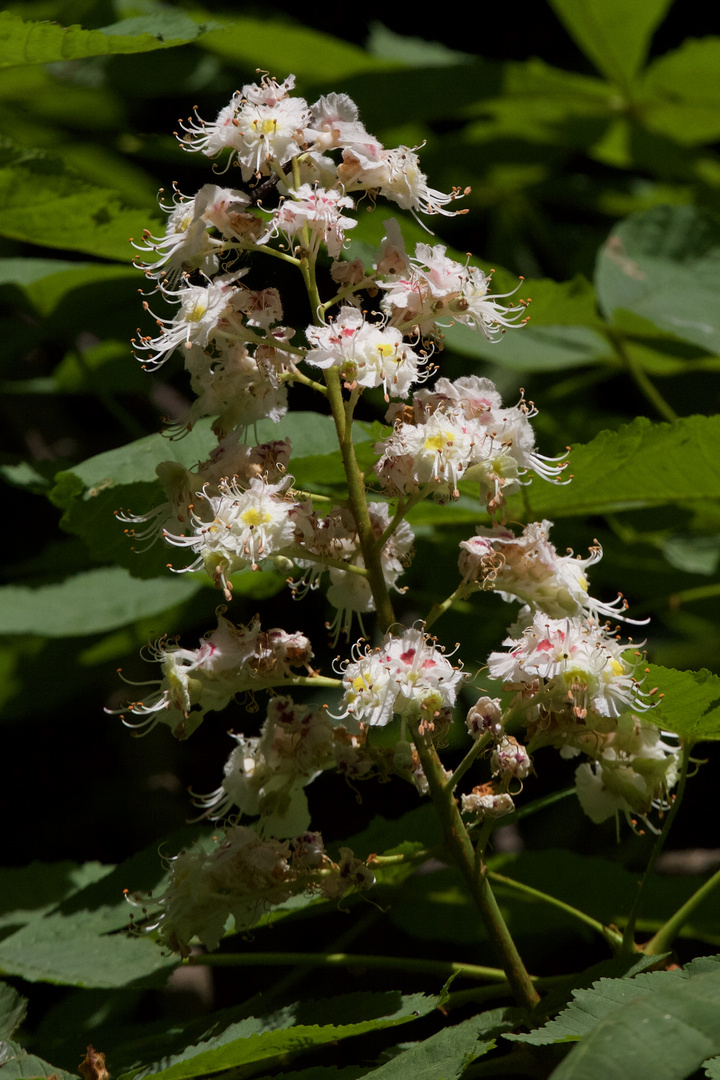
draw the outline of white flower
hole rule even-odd
[[[306,335],[312,347],[306,357],[307,362],[323,369],[338,367],[344,380],[348,383],[370,388],[383,386],[386,397],[406,397],[413,382],[421,381],[427,377],[426,358],[416,353],[411,346],[403,342],[402,334],[394,328],[366,321],[362,313],[355,308],[346,306],[342,308],[335,320],[327,325],[319,327],[307,327]]]
[[[167,298],[175,297],[180,309],[172,319],[155,318],[161,332],[155,340],[148,336],[143,336],[133,342],[137,349],[148,354],[142,367],[153,370],[161,366],[172,352],[183,345],[187,350],[193,345],[206,346],[223,316],[228,312],[235,288],[226,281],[214,281],[202,287],[188,284],[177,290],[163,289],[163,295]],[[150,312],[148,304],[144,302],[143,307]]]
[[[243,180],[247,181],[256,175],[268,175],[271,163],[275,160],[281,166],[303,151],[303,131],[310,119],[307,103],[301,98],[290,99],[289,92],[294,86],[294,76],[289,76],[282,85],[266,75],[260,84],[249,84],[243,87],[220,112],[215,122],[207,123],[196,115],[196,119],[181,125],[184,135],[179,137],[183,149],[203,152],[212,158],[226,148],[232,150],[228,165],[235,159],[241,169]]]
[[[626,620],[624,613],[627,605],[621,596],[611,603],[603,603],[589,596],[586,570],[602,558],[602,549],[596,541],[587,558],[574,557],[572,553],[560,557],[548,537],[552,522],[545,520],[526,525],[519,537],[504,526],[484,527],[478,526],[476,535],[460,543],[459,569],[464,582],[478,584],[481,588],[495,590],[507,601],[517,599],[543,611],[552,618],[583,615],[596,619],[600,615]]]
[[[241,490],[235,481],[221,480],[218,486],[218,496],[211,495],[206,490],[198,493],[210,507],[209,521],[191,511],[192,534],[187,537],[164,532],[166,540],[175,547],[188,547],[197,557],[193,563],[179,571],[195,570],[203,567],[230,599],[228,576],[248,566],[257,571],[260,562],[271,556],[280,553],[294,541],[295,527],[291,514],[295,504],[284,499],[282,495],[292,478],[288,477],[276,484],[271,484],[260,478],[253,478],[246,490]]]
[[[498,775],[504,780],[510,778],[525,779],[529,774],[533,764],[525,747],[517,742],[513,736],[503,736],[496,744],[490,758],[491,769],[494,776]]]
[[[217,629],[209,633],[195,650],[181,648],[176,642],[163,638],[146,650],[150,659],[161,664],[162,678],[144,683],[129,683],[156,687],[143,701],[130,702],[124,709],[105,710],[112,714],[121,714],[124,722],[139,734],[146,734],[159,722],[169,725],[177,739],[185,739],[198,727],[208,712],[222,710],[237,696],[249,691],[281,685],[291,676],[293,667],[307,666],[313,654],[308,639],[300,633],[290,634],[280,629],[263,632],[256,618],[249,626],[239,627],[226,620],[219,608]],[[124,712],[132,713],[133,721],[124,720]]]
[[[382,645],[375,650],[366,649],[364,653],[358,645],[353,647],[353,661],[346,664],[342,672],[345,691],[341,716],[352,715],[356,720],[372,726],[386,725],[394,714],[414,720],[431,724],[440,715],[449,711],[455,702],[458,690],[466,674],[452,665],[441,649],[418,628],[405,631],[399,638],[387,635]]]
[[[515,808],[512,797],[507,793],[496,793],[486,789],[490,785],[484,785],[469,794],[462,794],[461,799],[461,813],[476,813],[481,820],[487,817],[492,818],[501,817],[513,812]]]
[[[397,203],[401,208],[410,210],[416,217],[418,211],[430,214],[443,214],[447,216],[468,212],[444,209],[466,193],[457,188],[446,194],[429,187],[426,176],[420,169],[417,154],[405,145],[387,151],[378,142],[356,143],[352,147],[344,150],[342,163],[338,168],[338,178],[347,191],[364,190],[377,191],[379,195]]]
[[[353,200],[338,190],[322,188],[318,185],[304,184],[289,193],[291,197],[284,200],[273,216],[272,229],[289,238],[296,236],[306,225],[310,234],[312,251],[316,253],[321,242],[325,244],[331,257],[337,258],[342,250],[346,231],[357,225],[357,220],[341,214],[342,209],[354,209]]]
[[[504,642],[509,652],[492,652],[488,659],[488,670],[491,678],[501,678],[510,687],[518,689],[527,696],[531,706],[534,697],[539,696],[542,708],[561,714],[569,710],[576,719],[592,727],[599,717],[615,720],[627,709],[644,710],[650,707],[634,675],[635,667],[625,661],[623,645],[595,622],[582,619],[550,619],[539,611],[519,639],[508,638]]]

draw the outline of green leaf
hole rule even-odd
[[[0,942],[0,968],[5,974],[19,976],[30,982],[40,981],[82,987],[123,987],[129,984],[152,986],[162,986],[170,973],[177,965],[177,959],[166,954],[150,938],[107,932],[108,918],[113,923],[117,922],[115,907],[100,907],[91,911],[79,911],[68,914],[55,913],[34,921]],[[129,925],[130,911],[128,907],[121,927]]]
[[[681,1080],[691,1074],[709,1057],[717,1054],[720,1047],[720,970],[693,975],[691,966],[683,972],[658,972],[641,975],[632,980],[601,981],[593,990],[577,993],[575,1005],[537,1033],[538,1039],[554,1025],[555,1041],[572,1040],[584,1035],[552,1075],[555,1080],[576,1080],[579,1076],[591,1080],[623,1080],[630,1076],[652,1076],[654,1080]],[[523,1041],[534,1041],[531,1036]]]
[[[664,994],[671,997],[674,990],[678,991],[683,984],[695,979],[708,977],[714,980],[720,993],[720,964],[717,957],[708,957],[690,963],[685,969],[669,971],[643,972],[630,978],[600,979],[587,989],[583,988],[574,990],[572,1003],[558,1017],[549,1021],[542,1027],[527,1034],[506,1034],[503,1038],[532,1045],[543,1045],[567,1042],[576,1042],[596,1028],[599,1022],[619,1011],[629,1003],[641,1000],[650,995]]]
[[[514,495],[509,501],[513,513],[526,518],[529,511],[535,518],[608,513],[644,507],[691,503],[720,498],[720,416],[693,416],[680,419],[671,424],[654,424],[644,418],[639,418],[615,431],[603,431],[589,443],[573,447],[570,451],[568,472],[574,477],[566,486],[551,485],[535,479],[527,491],[528,508],[523,510],[524,501]]]
[[[76,25],[65,28],[54,22],[25,21],[10,12],[0,12],[0,67],[48,63],[81,59],[85,57],[144,52],[181,45],[198,38],[206,29],[182,13],[167,10],[149,17],[131,19],[100,29],[88,30]]]
[[[0,144],[0,235],[48,247],[81,252],[126,263],[132,262],[133,253],[129,238],[141,236],[144,228],[159,228],[156,209],[140,210],[125,208],[116,192],[88,183],[68,167],[60,156],[37,150],[24,149],[3,139]]]
[[[105,632],[157,613],[185,602],[204,586],[202,579],[186,577],[176,581],[173,577],[144,580],[131,577],[127,570],[117,567],[95,568],[69,578],[60,583],[36,587],[9,585],[0,587],[0,634],[34,634],[46,637],[73,637]]]
[[[720,313],[716,301],[720,284],[720,221],[708,211],[690,206],[658,206],[646,212],[632,216],[615,227],[600,251],[596,265],[595,281],[599,304],[606,317],[612,321],[616,310],[627,309],[677,337],[701,347],[711,354],[720,354]]]
[[[671,731],[692,743],[705,740],[720,740],[720,677],[704,669],[697,671],[681,671],[652,664],[648,668],[645,686],[657,688],[664,695],[658,706],[646,714],[646,718],[659,727]]]
[[[711,1080],[720,1080],[720,1056],[708,1060],[704,1063],[705,1075]]]
[[[0,259],[0,284],[16,283],[22,288],[38,312],[44,316],[50,315],[65,299],[72,290],[103,281],[131,280],[140,281],[140,277],[136,268],[94,263],[72,262],[64,260],[21,258]],[[133,362],[129,342],[125,348],[128,366]]]
[[[684,146],[716,141],[720,134],[720,81],[717,76],[720,65],[720,37],[707,36],[700,40],[688,39],[677,49],[654,60],[645,73],[642,88],[643,95],[642,114],[644,122],[651,128],[661,132]]]
[[[596,330],[586,326],[538,326],[530,325],[507,332],[500,340],[491,341],[467,327],[456,325],[444,332],[447,348],[461,355],[494,363],[500,366],[523,372],[559,371],[564,369],[595,364],[607,359],[611,351],[609,344]]]
[[[27,1078],[46,1077],[50,1080],[55,1077],[59,1080],[77,1080],[77,1073],[71,1073],[48,1063],[42,1059],[28,1052],[17,1043],[10,1041],[0,1043],[0,1065],[2,1069],[3,1080],[29,1080]]]
[[[4,983],[0,983],[0,1040],[10,1039],[16,1028],[24,1021],[27,1009],[27,999],[21,996],[16,990]]]
[[[387,70],[399,65],[376,59],[360,48],[314,29],[290,23],[286,20],[269,13],[261,18],[245,16],[232,19],[221,29],[205,34],[199,43],[202,48],[214,53],[235,64],[239,61],[250,70],[260,68],[275,73],[280,77],[289,72],[314,83],[340,79],[345,81],[353,75]]]
[[[496,1047],[495,1039],[486,1036],[497,1035],[516,1026],[522,1014],[516,1009],[497,1009],[473,1017],[461,1023],[445,1028],[422,1041],[405,1047],[402,1053],[377,1069],[371,1070],[365,1075],[374,1080],[406,1080],[411,1077],[415,1080],[436,1080],[441,1077],[445,1080],[457,1080],[471,1063]]]
[[[68,861],[53,863],[43,863],[37,861],[24,868],[0,868],[0,927],[23,924],[46,914],[62,900],[104,877],[112,871],[113,867],[94,862],[81,865]]]
[[[103,877],[91,866],[90,871],[68,872],[79,886],[50,911],[40,917],[34,916],[25,926],[0,941],[0,971],[34,982],[38,981],[92,988],[120,988],[132,984],[140,986],[161,986],[178,963],[177,957],[171,957],[148,936],[122,933],[128,928],[133,910],[127,902],[125,894],[128,889],[160,896],[166,887],[168,874],[159,857],[157,842],[114,868],[102,867]],[[200,826],[181,830],[167,838],[168,850],[178,850],[187,844],[212,845],[212,836]],[[42,903],[47,903],[48,893],[41,890]],[[56,888],[63,887],[55,874]]]
[[[550,0],[550,4],[576,43],[602,74],[615,82],[626,85],[636,75],[645,61],[653,33],[662,20],[672,0],[645,0],[641,3],[628,3],[624,0]]]
[[[285,1058],[289,1054],[303,1052],[338,1042],[348,1037],[398,1026],[409,1022],[432,1011],[436,1005],[436,999],[419,994],[408,996],[393,992],[371,995],[350,995],[325,1002],[308,1002],[297,1007],[297,1022],[290,1026],[292,1019],[286,1010],[282,1017],[283,1028],[263,1031],[268,1026],[254,1017],[230,1025],[218,1036],[188,1048],[180,1054],[163,1059],[162,1063],[123,1076],[118,1080],[140,1080],[149,1075],[164,1080],[182,1080],[200,1075],[211,1076],[228,1069]],[[357,1016],[360,998],[374,999],[375,1003],[371,1018],[345,1023],[322,1023],[303,1022],[314,1012],[329,1019],[344,1012]],[[370,1001],[365,1001],[365,1012]]]

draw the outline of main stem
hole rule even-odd
[[[369,584],[372,592],[379,626],[384,633],[396,620],[386,583],[381,561],[381,548],[376,542],[368,510],[364,478],[357,462],[352,436],[352,412],[349,403],[347,408],[343,398],[339,370],[330,367],[325,374],[329,402],[336,429],[347,482],[349,499],[355,520]]]
[[[453,796],[445,787],[445,775],[436,750],[429,736],[423,732],[415,731],[413,736],[434,805],[440,819],[447,848],[463,876],[473,899],[479,911],[491,942],[507,978],[514,996],[520,1006],[532,1011],[540,998],[517,950],[490,886],[485,863],[482,857],[478,859]]]

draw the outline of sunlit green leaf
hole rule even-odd
[[[567,486],[555,486],[535,480],[527,491],[527,499],[535,517],[561,517],[579,514],[609,513],[641,507],[697,502],[720,497],[720,417],[694,416],[680,419],[672,424],[654,424],[642,417],[614,432],[605,431],[587,444],[574,447],[570,452],[568,472],[574,477]],[[513,496],[515,511],[522,514],[522,502]]]
[[[625,84],[636,75],[645,60],[653,32],[664,16],[672,0],[646,0],[637,4],[627,3],[622,0],[550,0],[551,5],[577,44],[603,74],[615,82]]]
[[[647,98],[642,107],[643,117],[647,125],[684,145],[716,141],[720,133],[720,87],[717,75],[720,64],[720,37],[709,36],[700,40],[688,39],[677,49],[655,59],[645,73],[642,88]]]
[[[35,150],[28,150],[5,142],[0,145],[0,235],[48,247],[82,252],[126,263],[131,262],[134,253],[130,243],[130,237],[141,237],[144,228],[157,226],[157,211],[149,208],[147,212],[125,208],[116,192],[89,184],[68,168],[61,157]]]
[[[228,21],[222,29],[214,30],[203,36],[199,43],[201,47],[231,61],[242,62],[251,70],[262,68],[282,79],[289,73],[317,82],[336,79],[344,79],[359,73],[381,71],[396,65],[374,58],[360,48],[309,27],[294,24],[270,14],[261,18],[241,16]]]
[[[183,13],[167,10],[149,17],[132,19],[97,30],[86,30],[79,26],[63,27],[54,22],[25,21],[10,12],[0,13],[0,67],[27,64],[41,64],[78,59],[91,56],[144,52],[180,45],[196,39],[205,30]]]
[[[601,980],[592,990],[576,992],[574,1004],[556,1020],[521,1040],[532,1043],[552,1034],[552,1042],[580,1040],[552,1075],[557,1080],[567,1080],[581,1076],[590,1080],[620,1080],[632,1075],[651,1075],[659,1080],[681,1080],[690,1075],[709,1057],[717,1054],[720,1044],[720,971],[707,971],[707,963],[704,971],[695,973],[691,964],[683,971],[645,973],[630,980]]]
[[[201,580],[185,578],[179,581],[171,577],[146,580],[134,579],[123,567],[102,567],[89,570],[58,584],[31,586],[7,585],[0,587],[0,634],[36,634],[49,637],[72,637],[104,632],[156,613],[187,600],[203,587]]]
[[[658,688],[659,693],[664,695],[659,705],[647,714],[647,718],[660,727],[675,733],[692,742],[707,740],[720,740],[720,677],[704,669],[697,671],[680,671],[651,664],[648,669],[646,685]]]

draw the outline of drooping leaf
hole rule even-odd
[[[595,281],[599,305],[611,322],[617,309],[627,309],[677,337],[697,345],[715,355],[720,354],[720,315],[716,301],[720,280],[720,220],[708,211],[690,206],[658,206],[646,212],[629,217],[614,228],[599,253],[596,268]]]
[[[206,29],[181,12],[167,9],[151,16],[127,20],[101,29],[87,30],[78,25],[64,27],[55,22],[24,21],[12,12],[0,12],[0,67],[48,63],[80,59],[85,57],[144,52],[181,45],[198,38]]]
[[[601,72],[610,79],[625,86],[638,72],[646,58],[652,35],[670,5],[671,0],[645,0],[640,4],[629,4],[621,0],[550,0],[551,5],[577,44]]]

